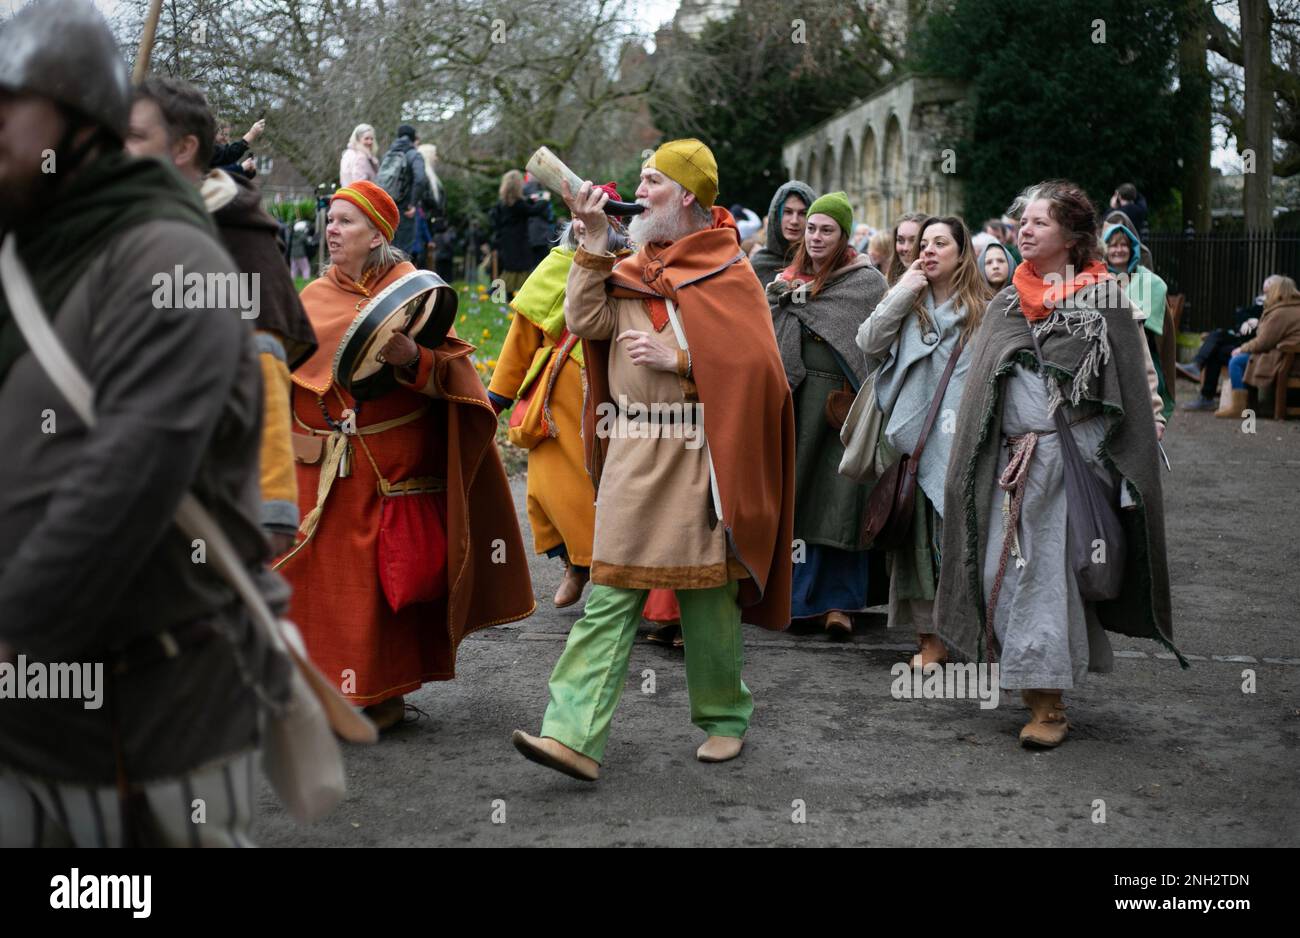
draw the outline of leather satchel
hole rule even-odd
[[[1126,537],[1117,505],[1119,494],[1117,486],[1103,481],[1092,471],[1080,451],[1060,406],[1052,414],[1061,443],[1067,510],[1067,562],[1074,574],[1082,600],[1096,602],[1116,599],[1122,591],[1126,556]],[[1030,332],[1044,382],[1050,382],[1039,341],[1031,325]]]
[[[884,549],[895,549],[903,546],[910,535],[914,517],[916,487],[920,461],[927,440],[939,410],[956,363],[964,349],[964,340],[957,347],[949,358],[921,431],[913,453],[903,455],[882,474],[869,496],[864,515],[860,543]]]
[[[849,412],[855,399],[855,394],[848,388],[847,381],[845,387],[830,392],[825,403],[825,416],[830,427],[838,432],[843,428]]]

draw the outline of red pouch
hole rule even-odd
[[[446,491],[441,482],[428,479],[414,479],[389,486],[383,496],[378,547],[379,578],[386,598],[394,613],[415,603],[427,603],[446,597],[448,590],[448,541],[446,529]]]

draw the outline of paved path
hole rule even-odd
[[[521,759],[508,741],[514,727],[536,732],[547,700],[546,681],[577,611],[555,611],[549,602],[562,571],[553,560],[532,563],[540,611],[531,620],[477,634],[463,644],[457,681],[430,685],[408,698],[428,714],[372,746],[348,751],[349,795],[333,817],[309,829],[294,826],[264,785],[254,837],[263,845],[441,846],[446,845],[1300,845],[1300,633],[1300,422],[1258,421],[1254,435],[1208,415],[1178,413],[1167,446],[1174,472],[1165,476],[1177,645],[1195,660],[1184,672],[1154,644],[1116,636],[1117,668],[1067,695],[1073,727],[1068,743],[1051,753],[1022,751],[1015,738],[1026,712],[1012,697],[985,711],[974,701],[894,700],[889,669],[911,649],[910,636],[888,633],[880,615],[869,615],[850,644],[831,643],[819,634],[766,633],[747,627],[747,679],[757,705],[744,754],[732,764],[702,765],[692,756],[703,735],[690,724],[681,653],[638,641],[599,783],[581,784]],[[655,694],[641,692],[646,672],[654,672]],[[522,517],[523,480],[515,480],[516,500]],[[1242,693],[1251,673],[1256,690]]]

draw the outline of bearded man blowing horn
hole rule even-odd
[[[680,604],[692,722],[708,735],[696,757],[716,763],[737,757],[754,706],[742,678],[742,621],[780,630],[789,624],[794,465],[793,407],[764,294],[742,250],[733,218],[714,203],[719,188],[716,162],[708,147],[694,139],[665,143],[644,163],[635,197],[647,209],[628,226],[637,253],[618,258],[606,249],[605,192],[585,181],[576,193],[564,189],[565,200],[586,231],[568,276],[565,313],[568,330],[583,339],[588,381],[583,428],[587,465],[597,492],[591,579],[595,586],[550,679],[550,699],[539,738],[516,730],[513,743],[527,758],[582,780],[596,780],[647,591],[673,588]],[[688,434],[675,421],[695,421]]]

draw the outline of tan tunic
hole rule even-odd
[[[628,421],[622,433],[616,415],[602,413],[598,429],[612,429],[597,496],[591,577],[594,583],[616,587],[684,589],[715,587],[749,575],[729,554],[723,524],[709,527],[710,482],[702,422],[688,429],[697,435],[693,441],[684,435],[680,425]],[[612,399],[632,407],[659,404],[697,405],[693,382],[674,373],[633,364],[622,343],[612,341],[625,330],[645,331],[670,348],[681,350],[670,324],[657,333],[643,300],[608,297],[604,285],[615,262],[613,254],[591,254],[579,248],[568,277],[565,312],[569,331],[585,339],[610,340],[609,382]]]

